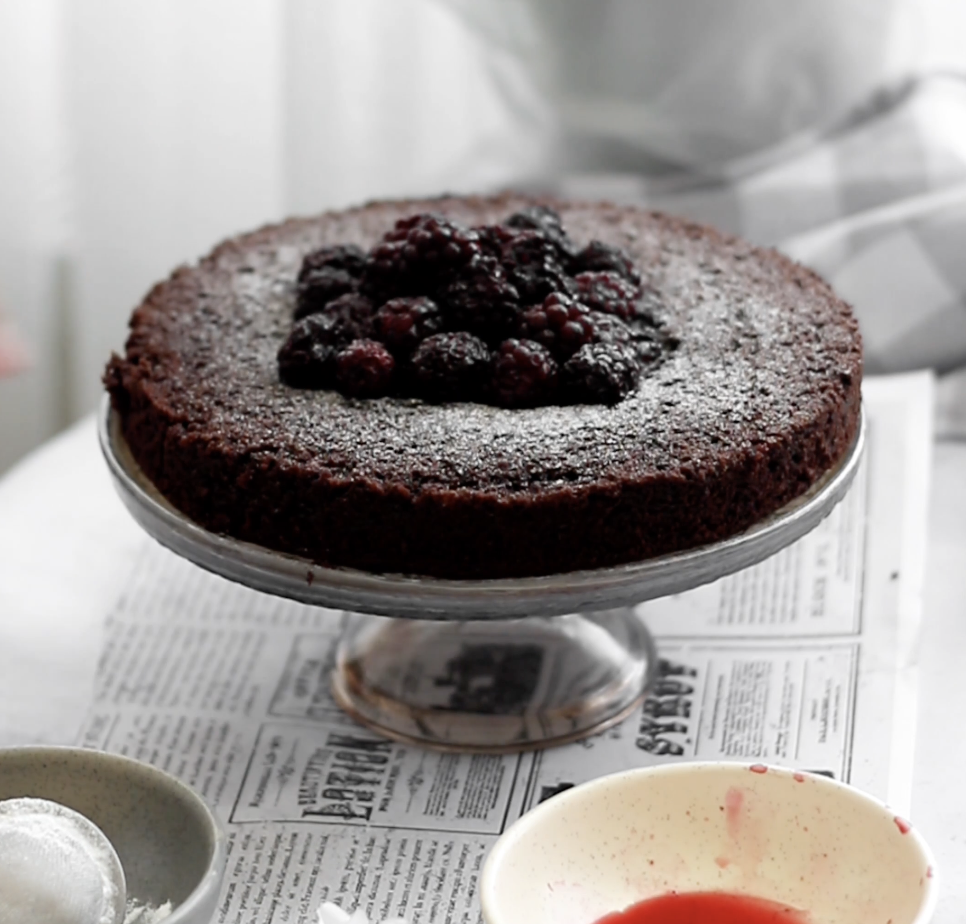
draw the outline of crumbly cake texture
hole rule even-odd
[[[275,355],[291,327],[295,280],[304,254],[326,244],[353,243],[369,249],[398,219],[418,212],[436,212],[468,225],[498,222],[536,200],[506,195],[377,203],[267,227],[223,243],[194,266],[181,267],[151,291],[133,314],[125,357],[112,356],[104,378],[130,448],[146,474],[173,505],[207,529],[332,566],[459,579],[483,579],[550,574],[620,565],[721,540],[751,526],[806,490],[847,452],[859,428],[862,357],[858,326],[849,308],[818,275],[780,255],[691,222],[632,207],[540,200],[560,212],[565,229],[579,245],[598,238],[631,254],[645,282],[647,306],[677,347],[643,377],[636,391],[618,404],[505,409],[474,403],[428,404],[413,398],[350,399],[332,391],[299,390],[280,383]]]

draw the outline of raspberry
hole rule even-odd
[[[635,317],[638,313],[638,298],[640,294],[639,288],[628,281],[620,275],[612,271],[582,272],[574,278],[578,296],[581,301],[593,310],[617,316],[625,320]]]
[[[534,341],[508,338],[500,347],[494,360],[491,387],[497,403],[505,407],[532,407],[552,402],[557,388],[558,372],[557,363],[547,349]]]
[[[619,248],[594,239],[582,250],[577,255],[574,262],[574,272],[578,274],[585,272],[614,272],[635,286],[639,286],[641,282],[640,276],[636,269],[632,260],[624,251]]]
[[[451,330],[469,331],[490,344],[498,344],[518,327],[520,312],[520,301],[519,294],[500,265],[493,258],[482,257],[473,261],[465,273],[452,281],[439,291],[438,297],[444,316],[446,326]]]
[[[560,259],[556,245],[539,231],[525,230],[518,232],[503,246],[501,260],[510,280],[520,293],[523,305],[541,302],[553,292],[571,293],[574,289],[574,283],[567,273]]]
[[[384,345],[376,341],[367,339],[358,339],[353,341],[336,355],[335,362],[335,378],[340,390],[348,396],[364,398],[378,397],[389,393],[395,366],[395,361]]]
[[[489,373],[491,359],[489,349],[482,340],[466,332],[436,334],[427,338],[418,346],[411,359],[414,386],[420,396],[432,401],[451,401],[472,400],[480,396]]]
[[[596,403],[615,404],[635,389],[640,376],[640,365],[634,350],[625,345],[617,343],[592,343],[584,346],[563,365],[562,376],[564,387],[569,399],[576,403]]]
[[[355,277],[360,277],[366,256],[362,249],[354,245],[332,245],[323,247],[309,253],[304,257],[298,277],[298,283],[302,282],[309,278],[312,274],[326,268],[342,270]]]
[[[375,335],[396,355],[405,356],[412,352],[422,340],[439,331],[442,323],[439,309],[435,302],[425,297],[395,299],[385,303],[375,315],[374,324]]]
[[[330,266],[323,266],[306,272],[297,285],[297,300],[294,316],[296,320],[323,310],[332,301],[345,294],[355,292],[359,286],[359,280],[345,270]]]
[[[282,382],[293,387],[317,389],[331,386],[334,379],[336,346],[332,343],[331,333],[332,319],[322,314],[312,314],[296,322],[277,354],[279,375]]]
[[[563,228],[560,216],[552,209],[546,206],[534,205],[526,208],[510,216],[506,221],[506,225],[510,228],[539,231],[555,245],[560,259],[566,265],[574,258],[577,252],[576,246],[569,238]]]
[[[592,341],[595,335],[595,326],[588,308],[570,296],[554,292],[546,298],[542,304],[524,310],[520,330],[520,337],[537,342],[546,347],[557,360],[562,361],[567,359],[583,345]]]

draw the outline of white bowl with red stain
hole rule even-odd
[[[760,765],[691,762],[629,771],[603,777],[558,794],[523,816],[502,835],[487,858],[481,881],[481,905],[486,924],[589,924],[648,899],[672,893],[709,893],[755,897],[795,911],[768,920],[822,924],[926,924],[933,916],[939,886],[930,849],[915,828],[873,798],[855,788],[820,776]]]

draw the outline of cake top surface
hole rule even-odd
[[[468,225],[495,223],[535,200],[508,195],[378,203],[267,227],[222,244],[195,266],[183,267],[153,290],[133,315],[127,353],[155,403],[163,406],[186,439],[203,438],[212,449],[316,471],[323,480],[360,479],[417,494],[424,489],[531,491],[561,491],[585,483],[672,474],[684,478],[814,422],[817,409],[838,405],[852,380],[861,376],[861,344],[852,312],[817,275],[778,254],[689,222],[636,208],[592,203],[550,202],[578,245],[597,238],[631,254],[646,285],[651,313],[679,345],[643,377],[635,392],[616,405],[572,405],[510,410],[477,403],[430,404],[410,398],[352,399],[335,392],[294,389],[280,382],[275,357],[291,326],[296,276],[305,254],[325,245],[353,243],[368,249],[402,216],[431,211]]]

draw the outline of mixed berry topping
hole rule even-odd
[[[643,372],[660,360],[669,339],[656,327],[652,289],[645,291],[631,257],[618,248],[596,240],[581,248],[568,237],[557,212],[536,204],[511,215],[501,224],[469,228],[436,214],[419,214],[400,219],[368,253],[353,245],[327,246],[306,255],[298,275],[293,327],[278,353],[279,378],[296,388],[334,388],[351,397],[412,396],[435,402],[473,400],[513,408],[569,403],[616,403],[635,390]]]

